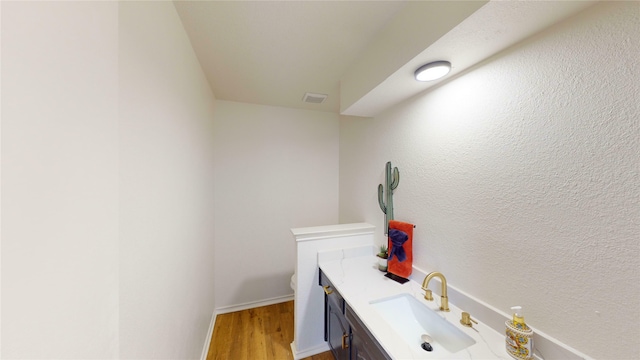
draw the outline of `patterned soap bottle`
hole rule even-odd
[[[533,358],[533,330],[527,326],[524,320],[523,312],[521,306],[515,306],[510,308],[513,312],[513,319],[505,321],[506,329],[506,335],[505,339],[506,345],[506,350],[509,355],[515,359],[522,360],[529,360]]]

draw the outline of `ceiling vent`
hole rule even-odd
[[[310,93],[305,93],[304,98],[303,96],[303,101],[307,103],[320,104],[324,102],[328,96],[329,95],[324,94]]]

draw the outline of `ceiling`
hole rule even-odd
[[[426,62],[448,59],[453,65],[452,72],[440,83],[506,48],[593,4],[593,1],[344,1],[173,1],[216,99],[331,112],[357,116],[374,116],[388,107],[429,88],[439,82],[421,83],[412,79],[415,69]],[[322,104],[305,103],[302,99],[307,92],[329,95]]]

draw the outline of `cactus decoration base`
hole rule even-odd
[[[378,189],[378,200],[380,208],[385,215],[384,234],[388,234],[389,221],[394,219],[393,212],[393,192],[398,186],[400,178],[399,172],[397,167],[392,168],[391,162],[387,162],[385,169],[385,184],[384,189],[382,184],[379,184]],[[382,199],[385,194],[386,196],[386,202]]]

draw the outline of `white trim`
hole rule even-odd
[[[294,300],[294,294],[278,297],[262,300],[233,305],[226,306],[214,309],[216,314],[223,314],[238,311],[280,303],[289,301]]]
[[[296,241],[300,242],[305,241],[310,241],[328,239],[334,239],[334,238],[351,236],[368,235],[373,234],[373,232],[370,232],[366,231],[368,232],[355,232],[350,234],[344,235],[330,235],[316,236],[298,237],[297,236]]]
[[[202,351],[201,356],[201,360],[206,360],[210,346],[214,328],[216,317],[217,315],[215,311],[212,315],[210,324]]]
[[[300,228],[292,228],[291,231],[295,238],[296,242],[308,241],[331,238],[351,236],[370,234],[373,234],[375,230],[375,226],[365,223],[355,223],[351,224],[332,225]]]
[[[316,355],[330,350],[330,349],[327,343],[324,343],[318,346],[300,351],[296,350],[295,341],[290,344],[294,360],[298,360]]]

